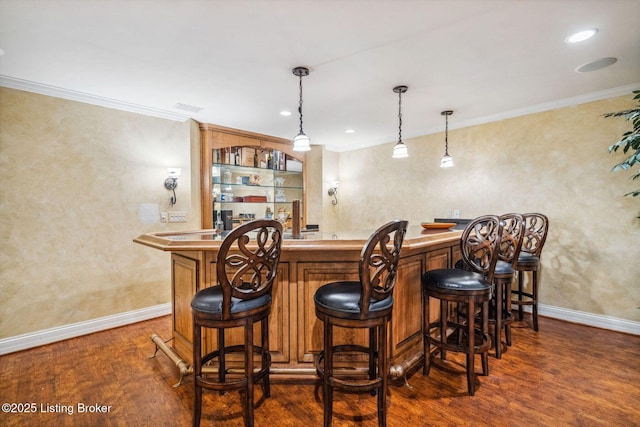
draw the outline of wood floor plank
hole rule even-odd
[[[408,379],[411,389],[398,380],[393,381],[389,394],[388,423],[390,427],[433,426],[640,426],[640,337],[545,318],[541,318],[538,334],[526,326],[513,328],[513,345],[505,351],[501,360],[490,357],[490,376],[477,376],[479,386],[474,397],[467,396],[462,355],[449,354],[445,365],[432,368],[430,377],[423,377],[420,370],[411,374]],[[0,413],[0,426],[190,426],[193,393],[191,377],[187,377],[179,388],[171,387],[179,378],[174,364],[162,353],[149,360],[155,347],[149,338],[153,332],[165,337],[170,336],[171,320],[168,316],[0,357],[0,394],[2,403],[35,404],[35,413]],[[322,426],[322,402],[319,384],[275,381],[272,381],[272,398],[264,399],[258,386],[256,394],[255,426],[279,427]],[[334,427],[377,426],[376,399],[368,394],[354,395],[336,393],[334,408]],[[217,394],[204,393],[202,426],[243,426],[242,409],[238,393]]]

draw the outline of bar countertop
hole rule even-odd
[[[218,250],[221,242],[229,231],[218,232],[211,229],[178,232],[160,232],[144,234],[134,239],[134,242],[165,251],[187,251]],[[316,249],[320,250],[333,248],[338,249],[361,249],[373,230],[358,230],[354,231],[344,231],[333,233],[318,231],[303,231],[299,237],[294,238],[289,231],[284,233],[283,251],[303,249]],[[415,249],[425,245],[452,240],[461,236],[462,230],[440,229],[425,229],[419,225],[409,225],[402,248]]]

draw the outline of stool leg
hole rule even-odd
[[[483,340],[485,336],[487,340],[491,338],[488,334],[488,301],[484,301],[482,304],[482,331],[481,329]],[[485,352],[481,353],[482,369],[483,375],[488,376],[489,374],[489,370],[488,351],[483,351]]]
[[[246,427],[254,427],[254,373],[253,369],[254,365],[253,348],[253,325],[249,318],[245,323],[244,327],[245,339],[245,374],[247,381],[245,393],[245,407],[244,411],[245,415],[245,423]]]
[[[440,300],[440,340],[443,345],[440,350],[441,360],[446,360],[446,351],[444,345],[447,340],[447,318],[449,314],[448,311],[448,304],[446,300]]]
[[[511,322],[513,321],[512,317],[511,302],[511,289],[513,281],[514,280],[510,280],[504,290],[505,294],[503,299],[505,304],[504,311],[506,316],[510,318],[505,327],[505,338],[507,346],[511,346],[512,343],[511,338]]]
[[[261,323],[262,343],[262,367],[269,366],[270,370],[271,358],[269,352],[269,340],[268,321],[268,317],[263,318]],[[270,397],[270,373],[268,372],[265,376],[263,380],[263,392],[266,397]]]
[[[467,302],[467,341],[466,364],[468,388],[469,395],[473,396],[475,391],[475,365],[474,367],[475,354],[474,350],[475,344],[475,316],[473,315],[474,311],[474,304],[471,298]]]
[[[533,327],[534,331],[538,332],[538,279],[537,270],[532,270],[532,293],[533,297],[532,306],[532,311]]]
[[[193,323],[193,364],[194,386],[194,400],[193,419],[192,421],[193,427],[198,427],[200,424],[202,401],[202,387],[197,383],[201,374],[201,330],[194,318]]]
[[[225,343],[224,328],[218,328],[218,339],[219,361],[218,380],[221,384],[225,382],[226,372],[226,364]],[[220,392],[221,394],[224,392]]]
[[[332,369],[333,368],[332,363],[333,354],[332,325],[327,321],[325,321],[324,328],[324,375],[323,380],[324,414],[324,427],[330,427],[332,423],[333,390],[331,385]]]
[[[519,320],[521,321],[523,318],[523,308],[521,302],[522,302],[523,294],[523,286],[524,276],[523,271],[518,271],[518,300],[520,303],[518,304],[518,308]]]
[[[386,321],[382,326],[378,327],[379,331],[378,349],[378,374],[381,379],[381,384],[378,390],[378,423],[379,427],[386,427],[386,402],[387,380],[387,374],[388,368],[387,355],[386,351],[387,347],[387,338]]]
[[[423,352],[424,356],[423,375],[425,376],[429,375],[430,367],[430,360],[431,356],[430,352],[431,346],[430,323],[429,297],[427,293],[423,291],[422,294],[424,311],[423,328],[424,328],[423,335]]]
[[[377,348],[377,343],[378,339],[377,334],[378,333],[377,328],[369,328],[369,379],[374,380],[378,374],[376,373],[377,365],[377,358],[376,354]]]
[[[494,336],[495,354],[497,359],[501,359],[502,353],[501,344],[503,307],[503,302],[504,294],[503,290],[504,286],[504,282],[500,279],[497,279],[495,285],[495,321]]]

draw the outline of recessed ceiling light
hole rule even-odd
[[[595,28],[592,29],[584,30],[576,33],[566,38],[565,41],[567,43],[578,43],[586,40],[592,37],[596,34],[598,30]]]
[[[346,128],[345,133],[350,134],[355,133],[355,130],[353,129],[347,129]]]
[[[292,113],[289,111],[284,110],[280,112],[280,115],[285,116],[291,116]]]
[[[609,66],[617,62],[617,58],[603,58],[584,64],[576,68],[575,71],[580,73],[589,72],[595,71]]]

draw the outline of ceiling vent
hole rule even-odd
[[[589,72],[595,71],[612,65],[617,62],[617,58],[602,58],[582,65],[576,68],[575,71],[580,73]]]
[[[180,103],[178,103],[172,107],[175,109],[186,111],[193,113],[198,113],[203,110],[203,108],[189,105]]]

